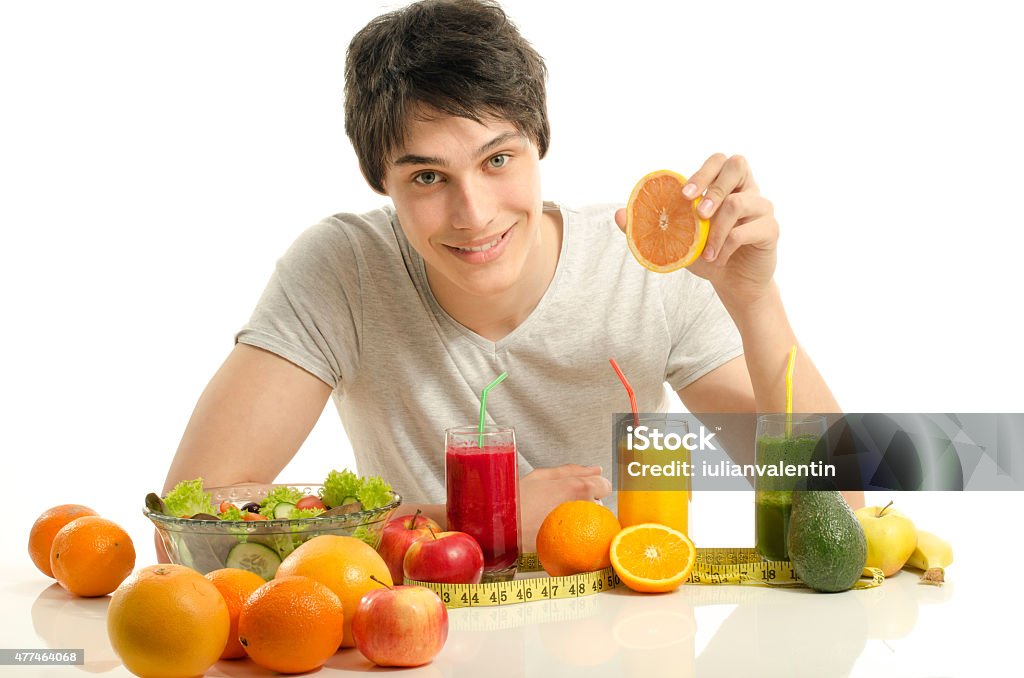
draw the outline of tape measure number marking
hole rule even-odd
[[[419,585],[433,590],[447,607],[454,608],[510,605],[541,600],[557,600],[591,595],[617,587],[621,581],[612,568],[606,568],[598,571],[562,577],[539,577],[472,585],[464,584],[446,584],[405,580],[407,584]]]

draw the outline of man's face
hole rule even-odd
[[[392,199],[407,239],[423,258],[432,289],[437,297],[494,297],[513,288],[536,268],[526,264],[538,248],[542,211],[538,152],[535,145],[508,121],[486,121],[484,125],[465,118],[443,117],[427,121],[412,117],[404,147],[396,151],[384,176],[384,189]]]

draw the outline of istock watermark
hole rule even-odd
[[[796,479],[807,479],[810,487],[849,490],[895,490],[899,491],[1024,490],[1024,413],[923,414],[917,413],[826,413],[760,414],[622,413],[614,415],[612,430],[613,486],[617,491],[685,490],[790,489]]]
[[[644,425],[634,426],[629,424],[626,428],[627,444],[627,450],[632,451],[636,450],[643,451],[651,449],[661,451],[676,451],[682,448],[690,451],[699,450],[718,450],[712,442],[716,434],[702,425],[699,433],[689,432],[681,435],[673,430],[666,433],[659,429]]]

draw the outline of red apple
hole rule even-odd
[[[400,584],[403,580],[403,561],[409,546],[417,539],[424,536],[430,536],[432,530],[436,532],[442,532],[440,527],[434,520],[422,515],[418,509],[414,515],[406,515],[390,520],[383,529],[381,542],[378,548],[378,552],[388,565],[393,581]]]
[[[458,584],[478,584],[481,580],[484,562],[482,549],[473,537],[463,532],[446,531],[419,538],[409,546],[403,564],[405,577],[417,581]]]
[[[430,662],[444,646],[448,633],[448,615],[444,604],[434,592],[421,586],[403,585],[389,587],[385,586],[364,593],[353,615],[352,631],[357,649],[371,661],[380,666],[405,667],[419,666]]]

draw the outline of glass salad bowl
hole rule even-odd
[[[390,503],[377,508],[344,513],[336,509],[321,516],[290,519],[244,520],[220,520],[214,516],[194,518],[177,517],[159,512],[148,497],[143,513],[156,527],[165,550],[172,563],[185,565],[203,574],[225,567],[235,567],[250,570],[268,580],[273,577],[281,561],[302,543],[320,535],[354,536],[376,549],[380,543],[384,525],[401,503],[401,496],[392,490]],[[256,484],[240,487],[206,487],[215,506],[226,500],[239,508],[251,502],[258,503],[277,487],[295,488],[305,495],[317,495],[321,485]]]

